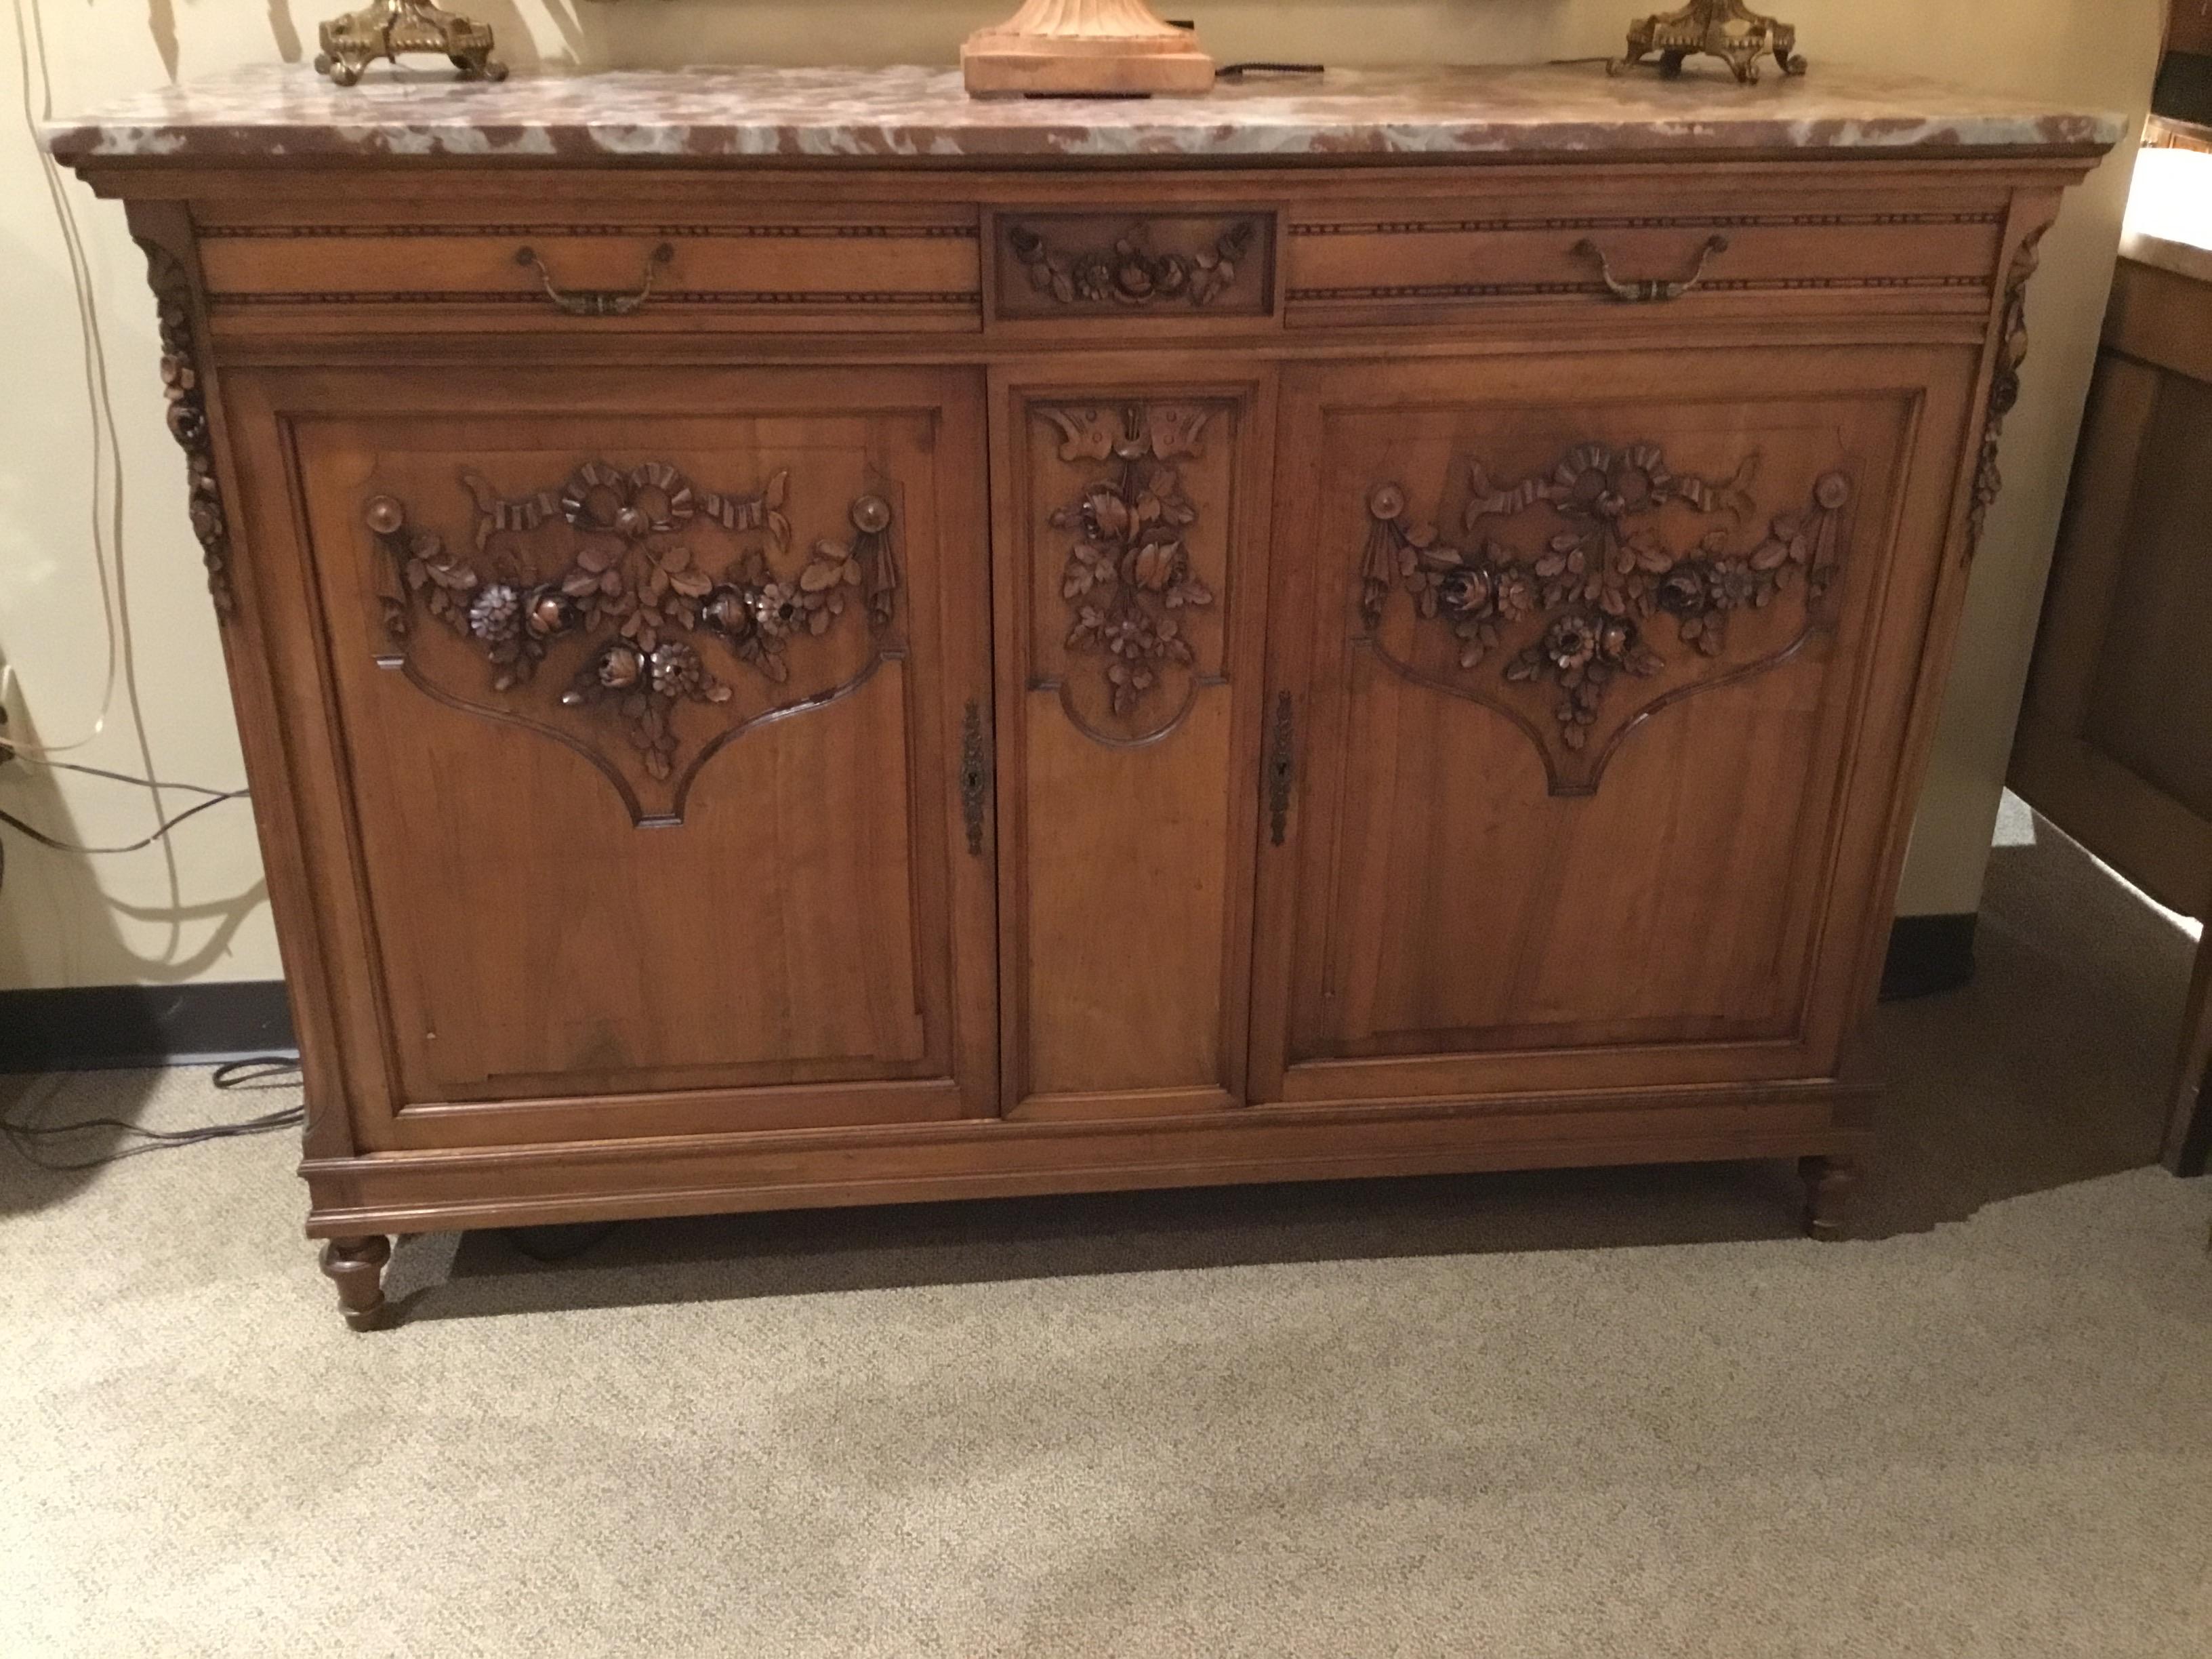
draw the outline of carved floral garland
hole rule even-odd
[[[628,469],[598,459],[581,464],[560,489],[502,499],[481,476],[464,471],[460,479],[476,501],[475,557],[452,550],[435,531],[410,526],[404,506],[388,494],[371,498],[363,516],[388,556],[391,576],[383,593],[385,628],[396,641],[408,638],[415,606],[472,643],[496,669],[492,689],[501,692],[531,681],[553,641],[573,633],[592,634],[594,644],[560,701],[571,708],[613,704],[651,776],[669,777],[678,746],[669,717],[678,702],[725,703],[732,691],[711,672],[690,637],[703,629],[768,680],[781,684],[790,677],[784,651],[795,634],[824,635],[856,596],[865,600],[872,627],[891,623],[899,576],[888,535],[892,511],[881,496],[861,495],[849,514],[856,533],[849,544],[822,539],[795,579],[781,578],[767,548],[750,548],[717,576],[708,574],[680,537],[710,524],[731,532],[762,532],[776,555],[789,549],[788,471],[778,471],[758,495],[739,496],[698,490],[672,465],[653,461]],[[528,532],[558,519],[574,530],[575,548],[566,568],[544,574],[509,542],[495,550],[495,535]]]
[[[167,428],[185,456],[190,522],[202,550],[210,593],[219,617],[227,621],[236,612],[230,578],[228,519],[216,471],[213,446],[192,320],[191,278],[182,261],[161,245],[142,238],[138,243],[149,260],[149,279],[156,298],[161,374]]]
[[[1394,586],[1410,594],[1419,618],[1448,620],[1461,644],[1459,666],[1472,670],[1500,647],[1504,630],[1534,618],[1541,630],[1504,665],[1509,682],[1553,681],[1563,693],[1553,711],[1569,749],[1583,749],[1608,690],[1624,677],[1652,678],[1668,665],[1644,627],[1662,612],[1674,618],[1678,638],[1710,659],[1723,654],[1731,616],[1765,606],[1803,582],[1808,605],[1823,596],[1836,570],[1836,521],[1854,492],[1841,471],[1821,476],[1807,509],[1778,514],[1754,547],[1731,552],[1726,528],[1711,530],[1689,550],[1668,547],[1654,517],[1672,503],[1741,522],[1753,509],[1748,490],[1759,461],[1754,452],[1725,483],[1674,472],[1658,446],[1588,444],[1571,450],[1550,470],[1499,489],[1478,462],[1470,467],[1471,497],[1462,519],[1470,546],[1438,545],[1435,528],[1408,524],[1404,491],[1392,483],[1371,489],[1367,505],[1372,523],[1363,562],[1362,611],[1370,629],[1378,625]],[[1539,553],[1528,554],[1482,534],[1485,519],[1507,519],[1543,503],[1565,522]]]
[[[1132,407],[1124,412],[1119,429],[1094,412],[1043,411],[1063,432],[1061,459],[1109,461],[1108,476],[1087,484],[1080,499],[1050,514],[1053,526],[1076,532],[1064,565],[1062,591],[1074,619],[1065,643],[1073,651],[1105,654],[1112,710],[1126,715],[1153,689],[1165,664],[1192,665],[1194,653],[1176,612],[1211,607],[1215,596],[1193,570],[1184,534],[1198,513],[1182,490],[1176,459],[1197,455],[1210,410]]]
[[[1112,248],[1071,254],[1054,248],[1042,234],[1018,224],[1008,228],[1009,245],[1018,261],[1027,269],[1033,289],[1063,305],[1112,303],[1136,309],[1180,298],[1201,309],[1237,283],[1239,261],[1245,258],[1255,233],[1251,222],[1239,222],[1218,238],[1214,245],[1188,256],[1153,252],[1149,226],[1139,222],[1116,240]]]

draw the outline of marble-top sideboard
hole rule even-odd
[[[1807,79],[1774,78],[1752,88],[1695,73],[1671,82],[1648,72],[1614,77],[1595,65],[1333,70],[1311,81],[1224,82],[1208,97],[1137,100],[971,99],[955,70],[750,68],[518,76],[502,83],[459,82],[450,73],[416,69],[374,72],[355,88],[339,88],[301,65],[270,65],[147,93],[48,127],[53,153],[70,162],[143,157],[226,163],[349,157],[549,160],[759,158],[1007,161],[1015,158],[1336,160],[1385,155],[1471,159],[1527,155],[2021,149],[2100,152],[2122,137],[2121,118],[1830,67]]]
[[[350,1323],[380,1321],[392,1234],[787,1206],[1577,1164],[1798,1158],[1814,1233],[1832,1237],[1875,1125],[1861,1048],[1973,550],[2000,483],[1999,433],[2019,394],[2039,242],[2120,121],[1829,69],[1753,88],[1584,67],[1354,71],[1152,101],[975,101],[950,70],[697,70],[462,82],[419,70],[341,89],[294,65],[156,92],[50,130],[54,151],[126,211],[156,292],[168,417],[223,634],[303,1057],[308,1218]]]

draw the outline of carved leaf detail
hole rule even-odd
[[[1447,623],[1458,643],[1457,668],[1473,672],[1502,647],[1506,630],[1530,622],[1499,673],[1507,684],[1552,684],[1560,693],[1551,709],[1560,742],[1571,751],[1584,750],[1612,690],[1625,678],[1656,678],[1669,667],[1653,629],[1665,617],[1680,641],[1705,659],[1723,656],[1732,614],[1764,609],[1802,586],[1808,609],[1826,593],[1838,562],[1838,519],[1856,492],[1840,471],[1821,476],[1807,506],[1778,513],[1746,548],[1725,525],[1706,530],[1687,548],[1670,543],[1661,514],[1670,507],[1740,523],[1753,512],[1750,487],[1760,464],[1756,451],[1746,455],[1730,477],[1717,481],[1675,472],[1657,444],[1577,445],[1550,468],[1501,489],[1479,460],[1468,465],[1468,500],[1461,522],[1471,546],[1437,545],[1433,528],[1408,522],[1406,494],[1395,482],[1371,487],[1366,501],[1371,526],[1361,562],[1361,612],[1370,631],[1380,626],[1391,594],[1404,592],[1419,624]],[[1539,506],[1548,508],[1561,526],[1532,549],[1515,549],[1484,532]]]
[[[372,497],[363,513],[392,575],[383,594],[387,634],[405,642],[415,609],[472,643],[494,669],[493,690],[504,692],[529,681],[556,641],[580,635],[584,654],[559,702],[572,708],[611,708],[649,776],[671,777],[684,745],[674,716],[681,703],[724,704],[733,691],[710,670],[694,636],[706,634],[773,684],[790,679],[786,652],[795,635],[823,636],[844,613],[849,592],[865,596],[872,627],[890,626],[900,577],[890,537],[894,513],[883,496],[862,495],[850,509],[855,533],[849,544],[823,538],[796,577],[779,578],[772,557],[788,546],[788,471],[778,471],[756,495],[696,490],[673,465],[655,461],[628,468],[594,459],[580,465],[560,488],[502,498],[481,475],[464,471],[460,482],[476,507],[475,562],[457,557],[436,531],[412,526],[404,503],[388,495]],[[729,533],[754,538],[717,579],[678,536],[702,516]],[[565,565],[548,574],[532,568],[515,538],[565,521],[572,545]]]
[[[1061,459],[1106,463],[1105,476],[1085,484],[1079,498],[1051,512],[1049,524],[1072,533],[1062,570],[1061,593],[1071,607],[1068,650],[1107,657],[1103,675],[1113,713],[1127,716],[1158,686],[1165,665],[1190,665],[1195,655],[1176,613],[1211,607],[1214,592],[1194,572],[1185,531],[1198,522],[1198,510],[1183,492],[1177,461],[1195,456],[1211,410],[1203,408],[1132,406],[1109,428],[1097,411],[1042,410],[1062,434]]]
[[[1211,244],[1189,253],[1154,251],[1152,226],[1143,222],[1133,225],[1109,247],[1070,251],[1054,246],[1044,234],[1028,226],[1015,224],[1007,229],[1008,247],[1027,271],[1031,289],[1064,306],[1116,306],[1136,310],[1169,302],[1204,309],[1237,283],[1239,267],[1258,233],[1253,221],[1237,221]]]

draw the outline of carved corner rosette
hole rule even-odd
[[[1413,521],[1403,489],[1387,482],[1369,490],[1359,605],[1370,644],[1401,672],[1415,672],[1390,656],[1376,638],[1392,594],[1406,595],[1419,628],[1449,628],[1462,676],[1500,657],[1506,684],[1550,687],[1555,738],[1575,757],[1589,748],[1611,696],[1627,682],[1661,678],[1671,666],[1658,629],[1668,622],[1678,643],[1717,663],[1727,658],[1732,623],[1796,594],[1813,623],[1841,564],[1840,520],[1856,489],[1841,471],[1820,476],[1805,506],[1775,514],[1755,539],[1730,531],[1753,518],[1759,453],[1748,453],[1726,480],[1675,472],[1659,445],[1590,443],[1572,447],[1549,470],[1499,488],[1479,462],[1470,463],[1459,545],[1443,544],[1434,526]],[[1533,509],[1547,509],[1559,526],[1534,550],[1508,543],[1495,529]],[[1720,520],[1685,547],[1668,533],[1680,512]],[[1585,764],[1562,768],[1576,789],[1595,787]],[[1467,680],[1445,681],[1440,689],[1490,702]]]
[[[728,703],[732,689],[714,672],[700,645],[708,641],[773,684],[790,679],[787,653],[796,639],[828,634],[849,611],[864,613],[875,631],[891,627],[900,579],[890,534],[894,511],[884,495],[864,493],[850,504],[848,539],[821,538],[795,574],[781,568],[791,541],[788,471],[777,471],[757,494],[736,495],[700,489],[664,460],[625,466],[596,459],[580,464],[562,484],[508,498],[471,470],[459,477],[476,508],[472,550],[459,550],[415,520],[399,497],[380,492],[364,503],[363,520],[384,554],[380,593],[386,635],[404,650],[421,617],[472,644],[493,669],[491,690],[504,693],[531,682],[556,642],[580,638],[586,649],[558,702],[570,708],[612,708],[650,777],[668,780],[684,746],[673,716],[679,705]],[[708,569],[689,544],[691,535],[714,527],[754,541],[719,574]],[[566,526],[570,549],[565,565],[541,569],[516,540],[549,525]]]
[[[1237,284],[1258,232],[1253,220],[1237,220],[1211,245],[1189,254],[1155,252],[1151,224],[1136,222],[1109,248],[1071,252],[1054,246],[1044,233],[1018,223],[1007,227],[1008,246],[1026,270],[1034,290],[1064,306],[1112,304],[1133,310],[1179,302],[1205,309]]]
[[[1198,457],[1212,410],[1197,406],[1131,404],[1117,413],[1048,408],[1040,411],[1063,434],[1058,454],[1064,462],[1103,464],[1077,500],[1052,510],[1049,524],[1070,534],[1060,589],[1072,622],[1064,644],[1070,652],[1102,659],[1110,707],[1115,716],[1128,716],[1152,696],[1170,668],[1196,671],[1194,651],[1182,623],[1187,613],[1212,607],[1215,595],[1194,568],[1188,538],[1200,514],[1184,491],[1179,462]]]
[[[236,613],[231,579],[228,520],[217,477],[195,329],[191,278],[183,261],[161,244],[142,237],[137,242],[148,260],[149,283],[156,300],[161,362],[167,428],[185,455],[190,520],[203,552],[210,592],[219,617],[228,621]]]
[[[2009,268],[2003,292],[1996,360],[1990,381],[1966,549],[1970,564],[1981,545],[1990,513],[2002,490],[2000,451],[2002,429],[2021,392],[2021,372],[2029,347],[2026,308],[2027,289],[2039,264],[2040,246],[2046,227],[2038,227],[2024,238]]]

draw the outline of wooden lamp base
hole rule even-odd
[[[975,32],[963,46],[962,60],[966,88],[971,94],[1010,94],[1067,96],[1206,93],[1214,85],[1215,62],[1199,47],[1194,33],[1161,21],[1145,0],[1030,0],[1005,24]]]

